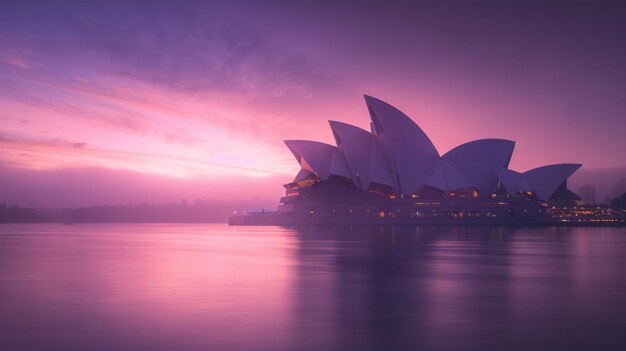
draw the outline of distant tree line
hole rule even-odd
[[[151,222],[156,223],[179,222],[199,223],[206,222],[225,222],[235,209],[250,208],[256,208],[250,203],[236,203],[227,201],[197,200],[190,202],[184,200],[176,203],[156,204],[114,205],[104,205],[52,210],[35,210],[31,208],[24,208],[17,206],[8,206],[4,203],[0,204],[0,223],[36,223],[41,222],[102,223],[125,222]]]
[[[0,203],[0,223],[31,223],[46,222],[48,219],[39,215],[35,214],[35,210],[31,208],[23,208],[16,205],[8,206],[4,203]]]
[[[68,210],[64,215],[65,222],[156,222],[160,223],[175,222],[221,222],[226,221],[228,217],[233,211],[233,205],[225,204],[219,204],[197,200],[190,204],[185,201],[178,203],[156,204],[118,205],[107,205],[84,207]]]

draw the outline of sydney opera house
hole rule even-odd
[[[329,121],[336,145],[306,140],[286,140],[285,143],[301,167],[292,182],[285,185],[286,193],[275,211],[251,211],[236,214],[230,218],[230,224],[275,225],[332,223],[379,224],[539,224],[554,221],[549,210],[573,204],[581,198],[567,188],[567,180],[582,164],[568,164],[547,165],[522,172],[509,169],[509,165],[516,143],[510,140],[498,139],[481,139],[462,144],[441,155],[423,130],[410,118],[392,105],[371,96],[364,96],[370,118],[371,132],[339,121]]]

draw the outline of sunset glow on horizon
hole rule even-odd
[[[440,6],[410,5],[389,9],[381,3],[338,4],[309,2],[297,5],[248,2],[234,4],[227,2],[129,2],[90,4],[52,1],[35,5],[11,0],[0,5],[0,168],[18,172],[53,172],[72,170],[130,171],[149,176],[227,184],[231,178],[279,178],[281,182],[295,175],[299,167],[281,140],[302,138],[334,144],[327,120],[337,120],[369,129],[369,117],[362,97],[363,93],[386,100],[410,116],[427,134],[441,154],[464,142],[481,138],[506,138],[518,142],[510,168],[521,171],[556,162],[581,162],[589,169],[625,167],[626,127],[624,120],[626,82],[624,26],[620,16],[583,2],[564,13],[557,7],[474,5]],[[279,194],[282,189],[263,189],[249,196]],[[535,24],[532,28],[521,25],[530,21]]]

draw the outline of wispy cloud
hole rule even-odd
[[[43,170],[47,169],[93,167],[99,167],[131,170],[142,173],[154,173],[169,176],[180,177],[201,176],[206,177],[223,176],[229,174],[247,175],[257,177],[284,173],[222,163],[212,162],[189,156],[156,154],[95,148],[89,147],[88,143],[48,138],[28,139],[4,134],[0,134],[0,146],[4,151],[4,156],[0,162],[18,167]]]
[[[218,93],[222,95],[229,93],[261,100],[271,98],[306,99],[320,92],[322,87],[328,92],[341,83],[337,78],[326,73],[311,60],[306,53],[279,44],[266,35],[262,35],[262,28],[251,21],[244,21],[233,14],[248,11],[224,2],[211,4],[154,2],[147,5],[133,2],[100,7],[77,3],[71,4],[43,4],[38,8],[17,8],[29,12],[35,21],[17,24],[13,18],[5,18],[5,35],[18,36],[20,40],[0,40],[6,51],[21,44],[23,51],[33,47],[50,64],[67,67],[67,59],[77,66],[88,66],[99,73],[140,80],[170,90],[176,90],[189,94]]]
[[[306,122],[319,106],[320,94],[329,96],[340,83],[336,77],[323,71],[306,53],[280,44],[254,23],[235,19],[242,10],[227,3],[152,3],[126,2],[95,6],[78,3],[44,3],[34,8],[18,3],[4,4],[0,16],[0,100],[12,100],[14,108],[0,112],[2,116],[14,122],[25,113],[39,132],[61,140],[71,140],[78,133],[86,139],[87,147],[79,148],[105,166],[115,163],[94,150],[151,154],[157,157],[183,159],[246,170],[289,172],[297,167],[279,141],[295,131],[308,129]],[[33,139],[36,128],[27,130],[10,123],[0,128],[0,132],[20,134]],[[39,162],[61,167],[65,164],[55,155],[38,152]],[[308,113],[284,114],[285,109],[303,103]],[[74,163],[89,162],[88,157],[65,156]],[[28,20],[19,19],[11,14],[27,14]],[[33,155],[22,162],[36,163]]]

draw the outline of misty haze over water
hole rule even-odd
[[[530,350],[619,350],[626,346],[623,328],[626,311],[626,228],[424,228],[325,227],[321,228],[231,227],[221,224],[25,224],[0,226],[0,350],[416,350]]]

